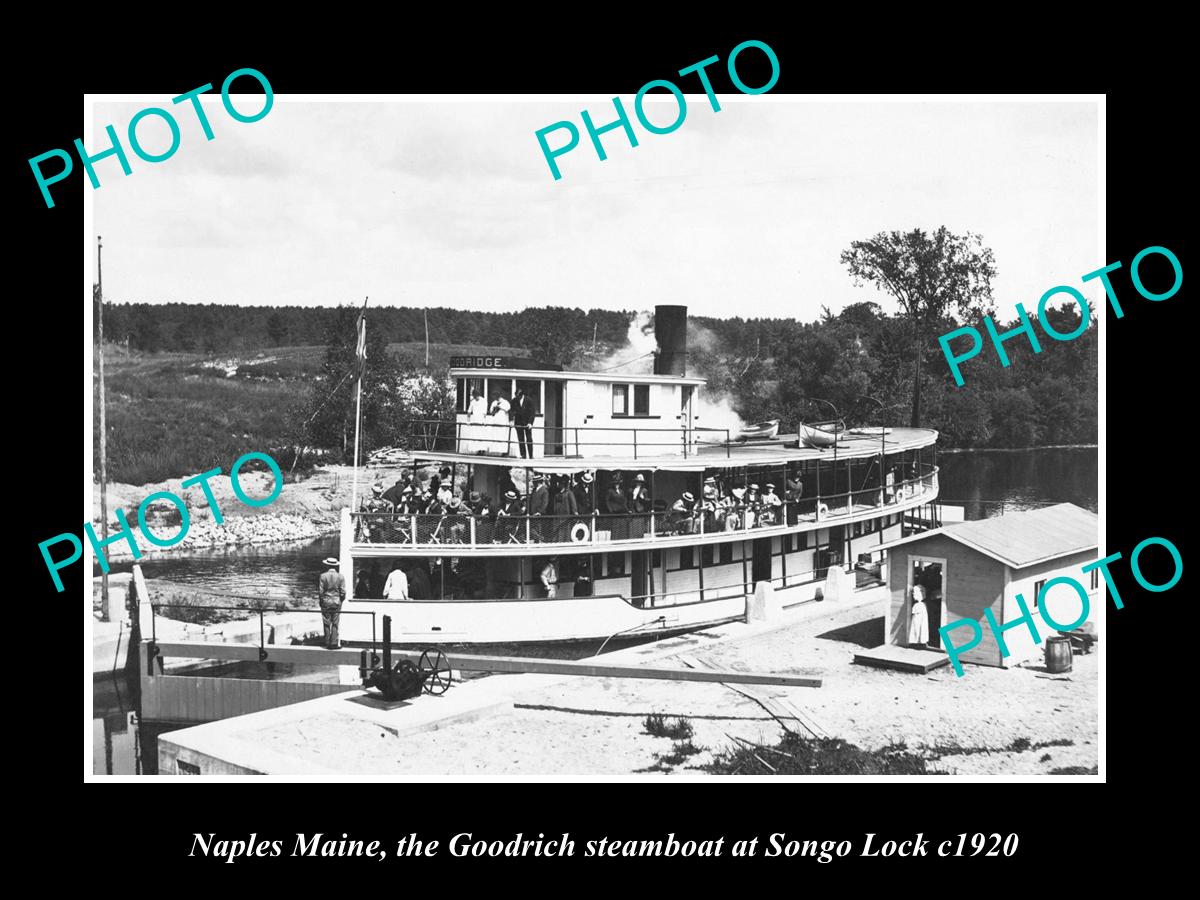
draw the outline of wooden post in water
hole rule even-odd
[[[102,280],[102,237],[97,235],[97,283],[96,287],[98,340],[99,396],[100,465],[99,472],[101,507],[101,524],[102,546],[107,546],[108,534],[107,500],[106,487],[107,478],[106,465],[106,410],[104,358],[103,305]],[[109,593],[109,581],[106,565],[102,569],[101,610],[101,621],[106,622],[110,621]]]

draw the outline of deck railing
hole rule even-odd
[[[450,547],[475,549],[494,546],[556,546],[575,549],[581,545],[600,548],[615,544],[738,533],[784,533],[808,523],[834,523],[873,510],[907,507],[937,491],[937,466],[923,466],[923,473],[890,486],[878,485],[854,491],[791,500],[783,498],[778,506],[740,504],[708,508],[700,501],[692,512],[660,511],[624,514],[551,515],[519,516],[456,513],[434,514],[358,513],[352,514],[354,542],[358,545],[387,545],[435,551]]]
[[[700,445],[724,450],[730,457],[731,431],[725,428],[691,427],[556,426],[530,425],[529,458],[576,457],[631,454],[634,459],[666,455],[695,456]],[[497,423],[471,423],[452,420],[420,419],[407,422],[410,450],[434,452],[525,458],[517,425]]]

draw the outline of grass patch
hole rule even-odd
[[[714,774],[739,775],[938,775],[947,773],[929,766],[929,760],[919,753],[910,752],[904,743],[895,743],[878,750],[865,750],[840,739],[808,739],[790,733],[772,747],[736,739],[733,746],[715,756],[713,761],[700,768]]]
[[[651,713],[644,719],[643,724],[646,732],[652,736],[669,738],[677,740],[687,739],[693,736],[694,730],[690,722],[682,718],[669,719],[660,713]]]
[[[223,598],[193,591],[182,585],[171,585],[158,580],[150,588],[151,604],[155,609],[155,615],[176,621],[205,625],[256,618],[260,611],[268,613],[291,612],[304,610],[317,611],[299,597],[265,599],[258,601]]]
[[[938,745],[926,749],[927,756],[932,759],[938,759],[948,756],[987,753],[1012,752],[1016,753],[1043,749],[1048,747],[1073,746],[1073,740],[1063,738],[1037,742],[1032,742],[1027,736],[1014,739],[1008,746],[999,748],[982,746]]]

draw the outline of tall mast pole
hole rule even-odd
[[[358,369],[356,409],[354,452],[354,468],[351,511],[358,512],[357,501],[360,432],[361,420],[362,378],[365,370],[365,321],[361,321],[359,339],[363,343],[356,346],[356,354],[361,351],[362,359],[355,358]],[[365,310],[369,297],[365,297],[363,309],[359,316],[365,318]]]
[[[102,276],[102,237],[97,235],[97,319],[98,341],[100,460],[99,478],[100,482],[102,544],[106,547],[108,538],[106,447],[106,406],[104,360],[103,305]],[[106,622],[110,621],[108,572],[103,570],[101,589],[101,621]]]
[[[424,318],[425,342],[425,367],[427,371],[429,367],[429,334],[427,308],[423,310]]]

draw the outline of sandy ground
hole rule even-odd
[[[969,666],[961,679],[948,666],[924,676],[856,666],[851,661],[856,648],[880,643],[883,622],[861,609],[836,612],[757,637],[704,647],[703,658],[723,667],[779,672],[820,670],[825,682],[821,688],[768,688],[775,696],[787,696],[833,734],[866,748],[904,740],[910,749],[950,745],[992,748],[992,752],[946,755],[935,767],[956,774],[1046,774],[1056,767],[1097,765],[1097,653],[1075,657],[1073,673],[1049,676],[1038,664],[1007,670]],[[347,772],[444,775],[624,775],[647,771],[690,771],[733,742],[728,735],[771,744],[782,735],[779,724],[758,704],[719,684],[611,679],[573,678],[549,688],[518,696],[511,712],[442,730],[400,737],[360,721],[332,717],[261,730],[253,738],[265,746]],[[693,743],[709,749],[671,767],[656,758],[672,751],[673,740],[646,735],[642,721],[651,711],[688,719],[694,728]],[[1016,752],[1002,750],[1020,737],[1036,742],[1067,738],[1074,745]],[[667,657],[660,664],[677,664]]]

